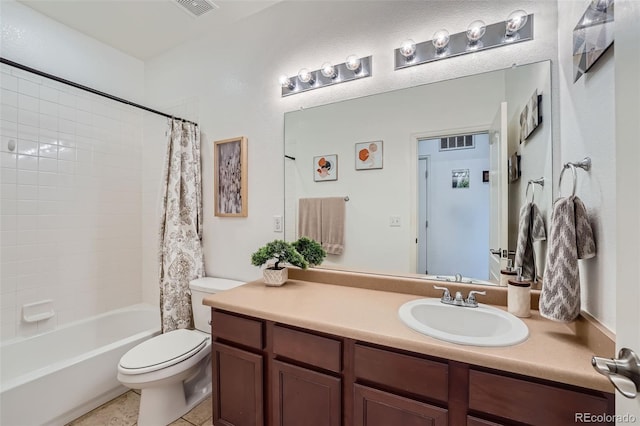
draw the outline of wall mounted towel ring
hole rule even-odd
[[[525,193],[525,201],[529,202],[528,201],[528,193],[531,186],[533,186],[532,196],[531,203],[535,202],[534,201],[535,195],[535,185],[537,184],[541,186],[542,187],[544,187],[544,177],[540,177],[542,178],[535,179],[531,179],[528,181]]]
[[[582,161],[578,162],[571,162],[565,163],[562,170],[559,178],[558,189],[559,196],[561,192],[561,188],[562,178],[564,173],[566,169],[570,168],[572,170],[573,178],[573,183],[571,196],[575,196],[577,184],[577,173],[576,168],[581,168],[586,171],[589,171],[591,167],[591,161],[590,157],[585,157]]]

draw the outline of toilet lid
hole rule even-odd
[[[120,360],[120,367],[129,370],[136,370],[131,373],[144,373],[153,371],[168,367],[178,363],[192,356],[206,346],[209,336],[193,330],[179,329],[163,334],[159,335],[145,341],[128,351]]]

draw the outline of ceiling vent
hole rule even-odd
[[[175,0],[175,3],[179,5],[182,9],[188,11],[190,15],[197,17],[201,16],[206,13],[219,8],[217,5],[207,0]]]

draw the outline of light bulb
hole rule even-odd
[[[283,74],[284,75],[280,75],[279,80],[280,85],[284,88],[292,89],[294,88],[294,84],[292,82],[289,77]]]
[[[349,55],[346,59],[345,65],[347,69],[356,72],[360,69],[361,63],[360,58],[359,58],[355,55]]]
[[[337,77],[337,75],[335,67],[329,62],[325,62],[321,67],[321,72],[323,76],[329,78],[333,79]]]
[[[415,42],[411,39],[408,39],[403,42],[402,43],[399,49],[400,54],[408,60],[412,59],[416,51],[416,46]]]
[[[442,29],[434,33],[432,42],[437,51],[441,51],[445,49],[449,42],[450,36],[449,37],[449,33],[446,29]]]
[[[484,21],[480,20],[476,20],[469,24],[466,34],[468,39],[470,43],[475,43],[483,37],[486,31],[486,25]]]
[[[516,10],[509,15],[506,22],[506,35],[511,36],[519,31],[527,22],[528,18],[527,13],[523,10]]]
[[[298,78],[302,83],[306,83],[310,85],[314,84],[315,80],[313,78],[312,74],[308,69],[304,68],[298,72]]]

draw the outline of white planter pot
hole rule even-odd
[[[267,268],[263,270],[263,277],[264,281],[267,286],[281,286],[287,281],[288,277],[288,268],[285,268],[279,269],[275,269]]]

